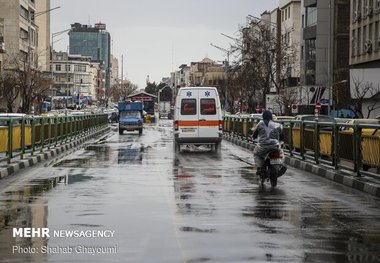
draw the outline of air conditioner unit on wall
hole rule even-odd
[[[372,51],[372,42],[371,40],[367,40],[364,45],[365,52],[367,53],[371,53]]]
[[[361,12],[357,10],[354,12],[354,21],[360,21],[361,19]]]
[[[373,14],[373,8],[369,6],[366,6],[365,11],[365,15],[369,17],[371,17]]]

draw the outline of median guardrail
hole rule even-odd
[[[22,159],[26,153],[34,154],[37,152],[42,152],[45,148],[49,149],[54,146],[61,145],[76,139],[80,137],[85,136],[108,125],[108,118],[107,114],[89,114],[91,115],[55,116],[48,117],[36,116],[12,117],[0,117],[0,123],[3,123],[0,127],[0,163],[5,162],[10,163],[13,158],[19,157]]]
[[[298,157],[304,160],[309,160],[317,164],[321,164],[328,165],[335,169],[345,169],[354,172],[357,176],[370,175],[380,177],[380,125],[376,124],[353,124],[329,122],[320,122],[316,119],[315,121],[287,120],[278,121],[283,125],[285,140],[286,152],[291,156]],[[225,116],[224,119],[225,134],[248,142],[248,132],[250,128],[254,127],[260,120],[250,117]],[[366,131],[371,130],[371,134],[362,130]]]

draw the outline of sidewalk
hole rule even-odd
[[[317,165],[308,161],[300,159],[296,157],[285,156],[285,163],[288,165],[298,169],[303,170],[327,179],[344,185],[349,187],[369,194],[380,198],[380,179],[373,178],[368,176],[358,177],[354,175],[348,171],[339,171],[334,169],[334,168],[322,165]],[[254,148],[253,144],[247,142],[236,138],[224,135],[224,139],[244,148],[246,148],[252,151]]]
[[[54,147],[53,145],[50,149],[45,148],[41,153],[36,152],[32,155],[29,153],[24,155],[23,159],[16,157],[12,159],[10,164],[3,162],[0,166],[0,179],[1,179],[17,172],[28,167],[30,167],[38,163],[43,161],[48,160],[59,155],[72,149],[74,149],[80,146],[91,139],[99,137],[105,133],[109,132],[110,128],[111,127],[107,127],[100,130],[94,132],[85,136],[72,141],[65,144]]]

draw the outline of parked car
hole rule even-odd
[[[344,123],[355,125],[353,124],[361,124],[380,125],[380,119],[347,119]],[[376,135],[380,135],[380,129],[368,128],[362,128],[362,134]],[[340,131],[347,131],[352,132],[355,130],[351,127],[341,127]]]
[[[20,119],[29,115],[22,113],[0,113],[0,126],[8,126],[8,120],[6,119],[14,119],[18,118]]]
[[[330,123],[332,124],[336,122],[336,121],[333,117],[326,115],[319,115],[317,119],[315,115],[297,115],[295,119],[295,120],[306,121],[311,121],[315,122],[316,121],[324,123]],[[318,127],[320,127],[320,131],[321,130],[331,131],[333,128],[333,126],[329,124],[322,124]],[[304,126],[305,128],[310,129],[314,129],[315,127],[314,123],[306,123]],[[294,128],[300,128],[300,124],[298,123],[297,122],[294,126]]]

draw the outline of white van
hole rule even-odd
[[[217,151],[222,140],[222,133],[223,125],[220,100],[217,89],[214,87],[183,87],[178,90],[176,100],[174,114],[174,142],[176,149],[180,150],[180,144],[193,144],[198,145],[202,144],[211,145],[215,151]]]

